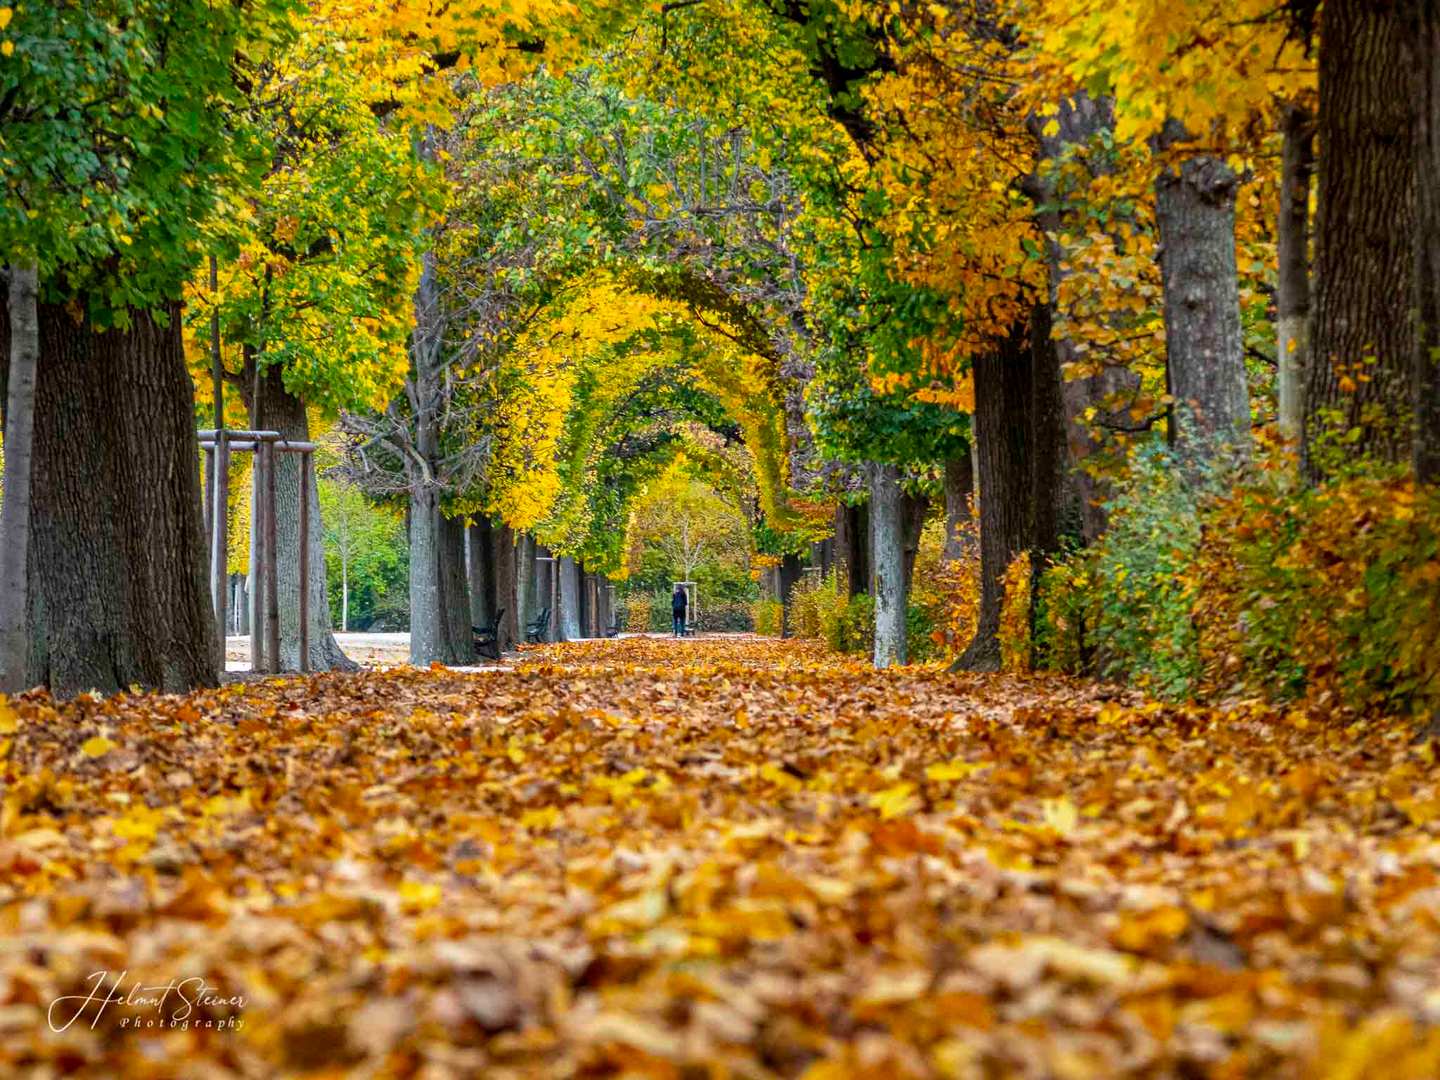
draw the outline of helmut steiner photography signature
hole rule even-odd
[[[241,995],[227,995],[207,982],[202,975],[151,984],[142,983],[139,978],[131,979],[128,971],[113,972],[102,970],[91,973],[86,979],[87,992],[56,997],[50,1004],[46,1018],[52,1031],[64,1032],[79,1021],[94,1029],[113,1005],[125,1013],[118,1018],[118,1028],[178,1030],[202,1029],[239,1030],[244,1022],[240,1014],[246,999]]]

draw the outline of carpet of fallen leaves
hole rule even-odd
[[[1056,680],[877,671],[788,642],[637,640],[547,647],[500,673],[397,670],[240,683],[186,697],[137,695],[56,705],[36,696],[0,708],[0,1074],[139,1076],[836,1077],[1440,1076],[1440,794],[1430,750],[1401,729],[1348,729],[1253,704],[1222,711],[1158,705],[1113,688]],[[124,978],[119,990],[204,978],[213,1001],[177,988],[165,1003],[84,1001],[99,970]]]

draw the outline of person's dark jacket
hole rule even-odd
[[[688,599],[686,591],[681,588],[677,588],[672,596],[672,615],[677,618],[682,617],[686,614],[688,603]]]

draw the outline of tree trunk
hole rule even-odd
[[[1054,340],[1055,364],[1064,419],[1062,473],[1067,511],[1073,511],[1077,530],[1087,543],[1098,539],[1106,527],[1105,503],[1111,495],[1110,484],[1085,467],[1088,460],[1105,448],[1099,432],[1103,427],[1124,428],[1134,424],[1128,410],[1139,390],[1139,376],[1124,365],[1110,365],[1085,354],[1079,341],[1067,336]],[[1084,149],[1098,142],[1102,133],[1113,130],[1113,103],[1105,98],[1096,99],[1083,92],[1061,103],[1054,119],[1058,126],[1047,135],[1048,119],[1033,115],[1029,125],[1047,167],[1028,178],[1024,186],[1037,207],[1035,218],[1046,239],[1048,315],[1052,324],[1060,302],[1061,287],[1069,272],[1063,235],[1071,229],[1092,227],[1080,215],[1088,214],[1083,188],[1077,198],[1054,170],[1057,163],[1071,157],[1085,164],[1095,175],[1110,171],[1112,155],[1099,146],[1092,155]]]
[[[241,636],[248,635],[250,630],[250,616],[248,578],[248,574],[237,574],[236,595],[234,610],[236,614],[236,633]]]
[[[412,481],[410,495],[409,526],[409,564],[410,658],[413,665],[423,668],[442,658],[445,636],[439,569],[440,535],[440,515],[435,488]]]
[[[558,561],[553,558],[553,552],[542,546],[536,546],[536,592],[538,609],[549,608],[549,616],[543,639],[547,642],[557,641],[557,623],[558,617],[556,591]]]
[[[279,605],[281,669],[289,671],[299,670],[299,533],[301,469],[305,469],[309,505],[308,564],[309,667],[311,671],[359,669],[336,644],[331,628],[324,569],[324,541],[312,455],[278,452],[274,455],[276,503],[277,581]],[[280,366],[272,365],[263,371],[259,380],[260,410],[256,411],[253,380],[244,376],[239,385],[253,423],[279,432],[287,441],[309,442],[310,434],[306,404],[285,389]]]
[[[1413,319],[1416,221],[1414,79],[1406,52],[1403,25],[1395,6],[1360,0],[1328,0],[1324,8],[1319,49],[1318,192],[1315,226],[1315,281],[1311,328],[1311,362],[1305,389],[1302,459],[1306,476],[1312,483],[1332,473],[1336,466],[1363,453],[1388,462],[1404,460],[1411,452],[1412,370],[1417,338]],[[1354,442],[1336,443],[1336,437],[1357,430]]]
[[[583,638],[594,638],[593,621],[593,614],[594,602],[591,590],[591,575],[581,562],[578,568],[579,600],[579,609],[581,632]]]
[[[906,629],[905,518],[898,466],[874,464],[872,468],[870,508],[873,547],[872,554],[875,577],[874,665],[879,668],[905,663],[907,652]]]
[[[167,306],[164,326],[148,312],[131,311],[129,329],[99,333],[58,304],[39,306],[40,352],[45,358],[36,382],[28,572],[30,653],[25,683],[47,685],[59,697],[92,690],[110,694],[133,684],[177,692],[216,684],[222,658],[207,573],[192,385],[185,364],[178,303]],[[1,343],[8,349],[10,333],[7,316]]]
[[[1243,453],[1248,449],[1250,418],[1239,307],[1233,207],[1239,178],[1222,159],[1200,155],[1164,169],[1156,182],[1156,219],[1159,233],[1169,389],[1172,399],[1170,436],[1182,460],[1197,464],[1210,460],[1227,448]],[[1168,146],[1185,141],[1183,130],[1171,120],[1161,144]]]
[[[439,586],[441,639],[438,658],[445,664],[472,664],[476,659],[469,619],[471,605],[467,580],[464,545],[464,519],[442,516],[439,521],[437,554],[439,562],[437,576]]]
[[[480,515],[469,526],[467,538],[467,552],[471,606],[470,618],[474,626],[488,626],[494,611],[495,576],[495,556],[493,526],[487,517]]]
[[[36,383],[40,343],[37,272],[34,267],[11,266],[8,297],[9,349],[4,418],[4,480],[3,507],[0,511],[0,692],[15,694],[26,688],[28,642],[26,630]]]
[[[537,548],[534,538],[529,533],[519,535],[517,542],[517,591],[519,611],[519,632],[523,637],[527,625],[536,618],[543,603],[538,596],[538,579],[535,559]]]
[[[782,622],[781,633],[782,637],[791,637],[794,633],[792,618],[792,592],[802,575],[803,570],[799,555],[787,554],[782,556],[780,565],[776,568],[777,578],[777,597],[782,605]]]
[[[1418,481],[1440,484],[1440,3],[1435,0],[1407,0],[1414,11],[1407,40],[1411,43],[1412,55],[1411,69],[1416,73],[1415,101],[1418,108],[1416,150],[1417,229],[1414,234],[1415,302],[1418,316],[1417,339],[1413,362],[1413,404],[1415,419],[1413,462]]]
[[[956,670],[998,671],[1000,665],[999,630],[1003,593],[1003,576],[1012,559],[1030,545],[1034,473],[1029,414],[1033,396],[1033,353],[1029,339],[1029,326],[1017,326],[1010,339],[994,352],[977,356],[973,364],[975,395],[974,432],[979,481],[981,568],[981,601],[974,638],[953,666]]]
[[[850,596],[863,594],[867,591],[869,575],[868,564],[868,524],[865,519],[865,507],[841,504],[837,507],[834,543],[834,559],[840,570],[841,584]]]
[[[498,634],[502,650],[512,650],[520,639],[520,631],[523,627],[518,609],[520,597],[517,587],[518,560],[517,555],[517,538],[513,530],[507,525],[499,525],[495,530],[496,568],[497,589],[495,602],[498,610],[503,611]]]
[[[348,576],[348,559],[342,561],[342,603],[341,614],[342,632],[348,632],[349,585]]]
[[[945,463],[944,485],[945,503],[946,538],[942,554],[943,561],[952,562],[962,558],[967,548],[973,543],[968,527],[972,518],[974,469],[971,451],[967,450],[963,456],[950,459]]]
[[[564,555],[557,563],[560,576],[559,585],[559,610],[557,618],[560,640],[575,640],[581,636],[580,604],[580,595],[577,566],[573,558]]]
[[[914,570],[921,542],[925,520],[929,510],[929,498],[923,495],[913,495],[902,492],[901,512],[903,563],[903,579],[907,598],[913,582]]]
[[[1283,143],[1277,238],[1279,268],[1277,286],[1278,427],[1284,439],[1298,441],[1303,419],[1303,392],[1308,366],[1310,298],[1309,261],[1309,200],[1314,161],[1314,117],[1303,107],[1292,104],[1285,107],[1282,123]]]

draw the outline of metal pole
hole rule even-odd
[[[249,583],[251,617],[250,626],[252,672],[261,673],[266,670],[264,659],[264,568],[265,562],[264,539],[264,484],[265,458],[263,449],[256,448],[252,458],[251,551]]]
[[[216,462],[211,560],[213,601],[217,628],[220,640],[223,672],[227,624],[228,552],[228,481],[230,454],[224,430],[218,434],[215,454]]]
[[[279,673],[281,669],[279,612],[278,607],[278,560],[276,482],[276,460],[274,444],[266,442],[263,452],[266,458],[266,540],[265,545],[267,560],[265,577],[266,599],[266,636],[267,668],[272,673]]]
[[[309,528],[310,522],[309,493],[312,456],[308,450],[300,453],[299,495],[300,499],[299,512],[299,671],[309,672]]]

